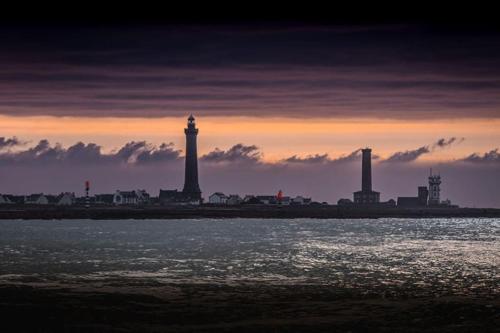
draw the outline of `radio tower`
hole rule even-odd
[[[430,170],[430,174],[428,179],[429,181],[429,196],[428,205],[431,206],[435,206],[440,204],[440,187],[441,181],[440,174],[436,175],[432,173],[432,167]]]

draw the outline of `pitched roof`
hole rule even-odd
[[[16,203],[21,204],[25,202],[25,197],[21,195],[3,195],[6,197],[12,202]]]
[[[136,198],[137,196],[136,192],[134,191],[118,191],[118,195],[119,193],[122,197],[127,198]]]
[[[41,194],[31,194],[27,196],[26,197],[26,201],[35,201],[39,200],[40,197],[43,196],[43,193],[39,193]]]

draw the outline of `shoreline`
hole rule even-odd
[[[404,331],[409,332],[495,332],[500,324],[500,300],[497,294],[487,298],[452,295],[441,297],[424,297],[400,295],[389,296],[359,295],[356,290],[344,291],[323,286],[268,286],[264,284],[243,286],[225,286],[186,284],[181,285],[141,286],[125,284],[123,291],[111,291],[99,288],[83,290],[74,290],[62,287],[50,289],[26,286],[0,285],[0,308],[5,318],[2,325],[6,332],[50,331],[55,332],[196,332],[277,332],[365,332],[369,331],[382,332]]]
[[[293,219],[298,218],[333,219],[422,218],[500,218],[500,209],[490,208],[386,208],[364,207],[321,206],[307,207],[286,207],[258,205],[233,207],[221,206],[204,206],[152,206],[136,207],[132,206],[122,207],[92,207],[88,209],[83,207],[39,206],[28,206],[0,207],[0,220],[11,219],[22,219],[26,220],[37,219],[142,219],[186,219],[209,218],[249,218],[272,219]]]

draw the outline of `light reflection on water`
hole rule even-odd
[[[309,284],[328,285],[369,290],[375,290],[380,287],[406,289],[421,287],[432,287],[433,292],[461,294],[500,294],[500,219],[392,219],[366,220],[320,220],[306,219],[284,220],[232,219],[222,220],[204,219],[200,220],[90,221],[84,220],[50,221],[0,221],[0,283],[26,282],[89,283],[137,279],[166,283],[202,282],[236,284],[240,283]]]

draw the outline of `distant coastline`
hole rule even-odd
[[[71,207],[49,206],[39,207],[10,206],[0,208],[0,219],[139,219],[182,219],[205,218],[251,218],[274,219],[315,218],[319,219],[328,218],[340,219],[345,218],[353,219],[360,218],[428,218],[491,217],[489,218],[500,217],[500,209],[490,208],[402,208],[393,207],[389,208],[371,207],[343,207],[334,205],[289,207],[261,205],[253,205],[234,207],[205,205],[201,206],[149,206],[139,207],[135,206],[105,207]]]

